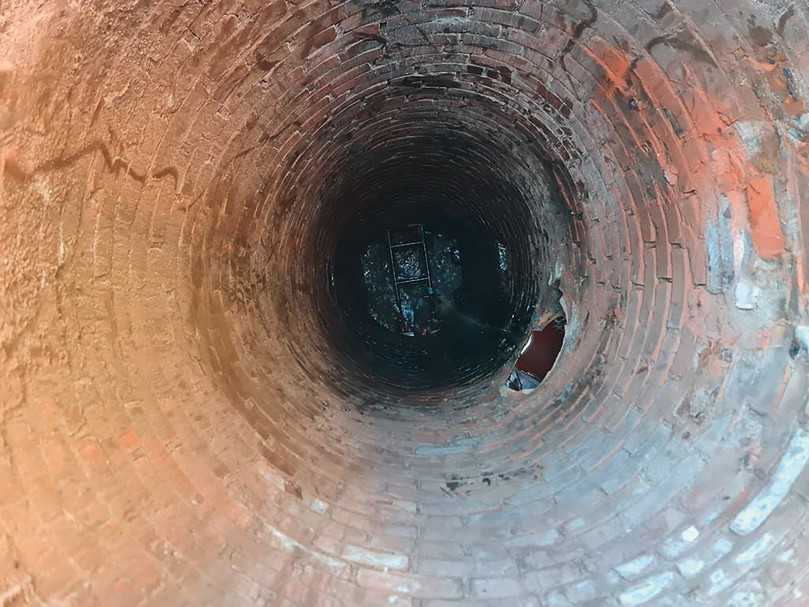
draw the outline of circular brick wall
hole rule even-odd
[[[293,2],[30,3],[12,0],[0,12],[0,605],[540,606],[807,605],[809,589],[807,385],[809,381],[809,113],[806,106],[809,12],[802,2],[644,0]],[[474,372],[437,391],[395,388],[359,357],[331,296],[329,268],[341,229],[352,213],[403,192],[443,192],[510,244],[522,278],[512,293],[514,310],[527,307],[558,284],[569,324],[560,360],[538,391],[524,395],[501,387],[510,365]]]

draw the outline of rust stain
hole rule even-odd
[[[776,257],[784,252],[784,237],[781,228],[774,193],[773,179],[769,176],[761,176],[750,179],[747,189],[747,196],[753,242],[759,255],[763,258],[770,259]]]
[[[705,149],[699,170],[685,163],[685,157],[676,157],[658,148],[659,140],[648,144],[649,153],[643,156],[645,173],[652,176],[664,187],[667,179],[671,185],[679,176],[687,176],[680,182],[688,185],[688,192],[721,192],[730,197],[736,194],[746,208],[750,231],[756,251],[763,259],[774,259],[785,252],[785,239],[780,222],[772,174],[777,174],[780,150],[777,138],[764,138],[759,152],[753,155],[747,150],[732,126],[733,122],[719,110],[723,106],[706,91],[695,87],[682,99],[692,120],[690,127],[702,142],[694,151]],[[601,39],[594,39],[589,50],[592,58],[602,69],[602,92],[594,101],[604,103],[616,103],[621,107],[629,108],[628,119],[635,127],[631,129],[631,136],[637,139],[651,112],[663,112],[660,101],[653,96],[660,83],[654,71],[645,59],[631,59],[626,51]],[[775,93],[781,97],[788,112],[803,111],[803,103],[791,96],[787,73],[781,63],[757,62],[751,58],[756,70],[767,75]],[[789,110],[790,97],[795,106]],[[629,114],[638,115],[637,123]],[[762,41],[766,37],[760,32]]]
[[[617,91],[623,94],[629,94],[629,88],[627,83],[632,67],[632,61],[624,51],[607,43],[600,39],[593,39],[587,51],[591,58],[605,71],[605,86],[613,93]]]

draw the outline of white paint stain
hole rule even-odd
[[[320,514],[323,514],[328,511],[329,505],[318,499],[314,499],[310,505],[310,509]]]
[[[702,571],[705,565],[704,561],[696,558],[687,558],[678,562],[677,566],[682,575],[687,578],[695,576]]]
[[[788,494],[792,486],[803,470],[809,460],[809,432],[799,428],[794,434],[784,455],[767,485],[736,517],[730,526],[731,531],[739,535],[746,535],[756,530],[773,512]]]
[[[648,555],[642,555],[634,559],[616,567],[616,569],[621,576],[630,579],[638,576],[650,567],[655,561],[655,556],[646,554]]]
[[[343,557],[348,560],[379,568],[401,570],[406,569],[409,562],[408,556],[401,554],[380,552],[368,550],[359,546],[347,545],[343,551]]]
[[[631,607],[645,603],[651,600],[674,583],[675,577],[674,572],[665,572],[648,578],[639,584],[631,588],[619,596],[621,603],[626,606]]]
[[[748,565],[757,561],[768,554],[776,544],[775,538],[769,533],[765,533],[764,535],[742,552],[738,554],[734,560],[738,565]]]
[[[692,543],[698,538],[700,534],[699,530],[696,527],[692,526],[682,532],[681,537],[686,542]]]
[[[299,552],[324,565],[336,573],[342,573],[347,567],[346,563],[303,545],[275,528],[270,528],[270,533],[279,543],[282,549],[287,552]]]

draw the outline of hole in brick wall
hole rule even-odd
[[[528,391],[537,388],[554,366],[564,343],[566,321],[563,314],[550,320],[541,327],[532,331],[528,340],[523,348],[507,383],[508,387],[516,391]]]

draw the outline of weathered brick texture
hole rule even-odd
[[[33,3],[0,2],[0,605],[256,605],[320,607],[806,606],[809,602],[809,471],[809,8],[792,0],[413,0]],[[504,372],[474,369],[465,384],[430,394],[394,390],[349,354],[327,291],[330,253],[344,217],[396,189],[417,197],[439,189],[519,244],[518,263],[532,289],[541,289],[556,270],[568,315],[568,339],[555,369],[533,394],[498,391]],[[564,209],[547,200],[557,189]]]

